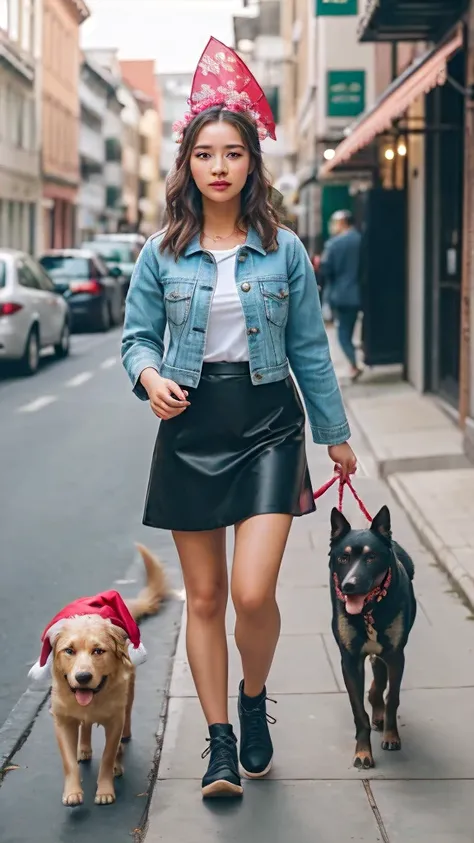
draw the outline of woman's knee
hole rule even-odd
[[[227,590],[218,586],[201,589],[197,589],[195,592],[187,594],[187,608],[188,614],[202,620],[212,620],[225,612],[227,600]]]
[[[233,591],[232,598],[237,617],[250,617],[255,618],[264,613],[267,608],[275,604],[275,597],[267,592],[246,588],[241,590]]]

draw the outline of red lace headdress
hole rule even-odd
[[[261,140],[270,137],[275,140],[275,122],[269,103],[263,91],[245,64],[235,52],[216,39],[211,37],[201,57],[194,75],[189,99],[190,111],[186,113],[182,121],[177,121],[173,126],[177,142],[181,143],[185,129],[196,115],[213,106],[222,105],[228,110],[238,112],[246,112],[254,119]]]

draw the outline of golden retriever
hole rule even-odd
[[[91,731],[94,724],[103,725],[105,730],[105,746],[100,765],[95,803],[99,805],[108,805],[115,802],[114,777],[123,775],[123,743],[131,738],[131,715],[134,696],[135,669],[130,660],[124,630],[97,615],[85,615],[68,619],[53,643],[51,711],[54,719],[56,735],[62,758],[65,780],[62,800],[64,805],[72,807],[83,804],[83,798],[79,762],[87,762],[92,758]],[[157,612],[166,593],[165,577],[161,564],[145,546],[137,545],[145,566],[147,584],[137,598],[125,602],[135,620]]]

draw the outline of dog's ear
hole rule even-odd
[[[126,633],[121,628],[111,624],[110,626],[109,633],[112,641],[115,646],[115,656],[128,667],[132,667],[132,664],[129,653]]]
[[[338,509],[334,507],[331,513],[331,540],[333,541],[343,537],[349,533],[352,527],[343,514]]]
[[[387,506],[385,504],[375,516],[371,525],[371,531],[381,536],[386,539],[391,539],[391,519],[390,512]]]

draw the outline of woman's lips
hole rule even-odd
[[[210,184],[210,187],[214,189],[214,190],[223,191],[230,187],[230,183],[224,182],[215,182]]]

